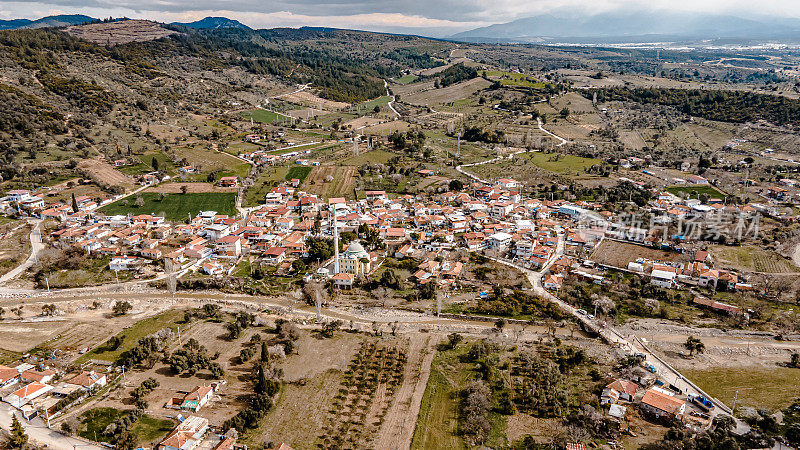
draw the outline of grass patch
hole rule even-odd
[[[247,120],[251,120],[262,123],[271,124],[278,120],[278,115],[274,112],[262,109],[256,109],[240,113],[240,116]]]
[[[125,414],[125,412],[111,407],[101,407],[88,410],[82,414],[79,420],[81,424],[78,433],[79,436],[97,442],[103,441],[102,433],[113,421]]]
[[[381,107],[387,105],[391,101],[391,97],[387,96],[383,96],[378,98],[361,103],[355,106],[357,111],[365,110],[369,111],[373,110],[375,106]]]
[[[482,75],[494,80],[499,81],[501,85],[506,86],[528,87],[538,89],[542,89],[546,87],[545,83],[538,81],[523,74],[511,72],[492,70],[483,71]]]
[[[116,336],[123,338],[123,344],[116,350],[107,350],[104,343],[80,357],[77,361],[82,362],[92,359],[97,359],[107,361],[115,361],[123,352],[136,346],[139,339],[150,335],[166,327],[176,330],[179,323],[182,323],[184,316],[184,310],[179,309],[173,310],[172,309],[152,317],[141,320]]]
[[[442,361],[442,355],[438,354],[435,358],[423,398],[412,441],[411,449],[461,449],[466,448],[464,441],[457,433],[458,428],[457,411],[457,396],[444,373],[438,367]]]
[[[534,152],[526,154],[534,164],[543,169],[553,172],[567,175],[570,174],[581,173],[586,169],[596,164],[602,164],[601,160],[593,158],[587,158],[571,155],[552,153]]]
[[[708,185],[681,185],[679,186],[671,186],[666,188],[666,191],[680,197],[688,196],[690,198],[698,199],[702,194],[706,194],[711,198],[724,198],[726,194],[712,186]]]
[[[235,207],[236,199],[236,194],[231,192],[219,193],[203,193],[167,194],[161,201],[158,193],[150,193],[144,192],[104,207],[99,210],[107,215],[126,214],[154,214],[159,215],[163,213],[166,220],[175,221],[183,221],[191,215],[193,217],[201,211],[213,210],[220,214],[235,215],[237,211]],[[144,202],[142,206],[136,206],[136,199],[140,196]]]
[[[683,372],[694,382],[712,396],[731,406],[738,390],[737,407],[749,406],[773,411],[786,408],[799,396],[797,388],[800,383],[800,369],[779,367],[767,368],[755,368],[749,367],[740,369],[734,368],[716,368],[701,370],[688,369]]]
[[[405,85],[408,84],[412,83],[418,80],[419,78],[418,76],[409,74],[395,79],[394,81],[399,84]]]
[[[299,179],[301,183],[309,174],[312,171],[313,167],[309,166],[293,166],[284,177],[288,181],[295,178]]]
[[[132,432],[137,435],[142,443],[151,442],[161,439],[175,427],[174,423],[170,420],[164,419],[159,419],[148,415],[144,415],[132,426]]]
[[[11,364],[11,363],[16,361],[20,358],[22,354],[18,352],[15,352],[8,350],[0,348],[0,364],[7,365]]]

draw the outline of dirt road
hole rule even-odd
[[[32,230],[30,235],[31,249],[31,253],[27,260],[7,273],[0,277],[0,284],[3,284],[19,275],[32,266],[36,261],[39,253],[43,250],[44,246],[41,239],[41,232],[40,227],[42,222],[37,220],[36,224]]]
[[[406,365],[403,383],[394,398],[394,402],[386,413],[384,422],[378,433],[375,442],[375,448],[386,449],[406,449],[410,448],[413,435],[422,400],[429,378],[431,365],[436,352],[435,347],[440,338],[434,335],[414,334],[410,340],[408,352],[410,359]]]

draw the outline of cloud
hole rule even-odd
[[[676,0],[401,0],[284,0],[280,2],[259,0],[25,0],[1,3],[0,17],[13,18],[36,18],[53,13],[87,14],[94,17],[123,16],[135,18],[147,18],[166,22],[194,20],[207,16],[224,16],[239,20],[255,28],[286,26],[325,26],[379,31],[445,35],[493,23],[500,23],[544,13],[561,15],[601,13],[616,10],[658,10],[724,13],[742,16],[767,14],[794,17],[800,17],[800,2],[791,0]]]

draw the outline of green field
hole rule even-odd
[[[680,197],[687,195],[691,198],[699,198],[701,194],[706,194],[711,198],[724,198],[725,194],[711,185],[681,185],[677,186],[671,186],[666,188],[666,191]]]
[[[308,175],[314,168],[310,166],[293,166],[288,172],[285,176],[285,180],[289,181],[295,178],[299,179],[301,183]]]
[[[132,432],[137,435],[141,443],[146,443],[156,441],[166,436],[175,426],[172,420],[160,419],[146,415],[144,415],[132,426]]]
[[[467,351],[470,345],[462,345],[453,350],[439,351],[433,361],[429,379],[421,404],[411,444],[411,449],[461,449],[466,448],[464,440],[460,434],[458,416],[461,390],[473,379],[477,377],[475,365],[462,362],[462,357]],[[488,415],[491,428],[485,445],[490,448],[506,448],[506,417],[493,411]]]
[[[220,214],[235,215],[237,212],[235,207],[236,199],[236,194],[231,192],[217,193],[203,193],[167,194],[163,200],[159,200],[159,194],[146,192],[134,195],[101,208],[100,211],[108,215],[125,214],[154,214],[159,216],[163,213],[166,220],[175,221],[187,220],[189,216],[193,217],[202,211],[216,211]],[[141,207],[136,206],[136,200],[140,195],[144,203]]]
[[[394,80],[396,83],[404,85],[412,83],[418,80],[419,78],[418,76],[414,75],[405,75]]]
[[[158,167],[160,171],[169,175],[174,175],[176,172],[175,166],[167,155],[161,152],[150,152],[139,156],[138,155],[139,162],[135,164],[120,167],[119,170],[125,174],[135,176],[155,171],[152,162],[154,158],[158,161]]]
[[[738,390],[737,408],[741,406],[749,406],[773,411],[787,407],[800,396],[797,388],[800,384],[800,369],[779,367],[765,368],[717,368],[698,370],[689,369],[682,372],[690,379],[709,394],[731,407]]]
[[[542,89],[546,87],[545,83],[531,79],[526,75],[512,72],[508,72],[493,70],[482,71],[481,74],[493,80],[497,79],[501,85],[506,86],[529,87],[537,89]]]
[[[569,174],[582,173],[585,169],[597,164],[602,164],[601,160],[593,158],[587,158],[566,154],[536,152],[525,154],[534,164],[546,170],[557,173],[564,174]]]
[[[175,330],[179,323],[183,322],[184,312],[182,309],[171,309],[152,317],[137,322],[133,325],[120,333],[116,336],[123,338],[123,344],[116,350],[106,350],[104,344],[81,356],[77,362],[84,362],[92,359],[96,359],[106,361],[114,361],[125,351],[136,346],[139,339],[150,335],[164,328],[168,327]]]
[[[356,105],[356,109],[361,111],[365,110],[369,112],[376,106],[382,107],[387,104],[391,101],[391,97],[387,96],[383,96],[376,99],[370,100]]]
[[[79,419],[80,423],[78,435],[86,439],[98,442],[102,442],[104,438],[101,433],[116,419],[124,415],[124,411],[109,407],[91,409],[83,413]]]
[[[278,120],[278,114],[274,113],[274,112],[262,109],[256,109],[249,111],[240,113],[240,116],[247,120],[251,119],[256,122],[271,124]]]
[[[125,415],[126,411],[116,409],[109,407],[101,407],[88,410],[81,415],[79,420],[80,424],[78,431],[78,435],[86,439],[99,442],[103,442],[107,439],[102,433],[114,420]],[[138,437],[140,443],[147,443],[161,439],[174,428],[174,424],[171,420],[161,419],[146,415],[144,415],[132,425],[131,431]]]

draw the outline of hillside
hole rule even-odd
[[[52,27],[57,27],[82,24],[97,20],[85,15],[55,15],[41,18],[36,20],[22,19],[0,20],[0,30],[29,29]]]

